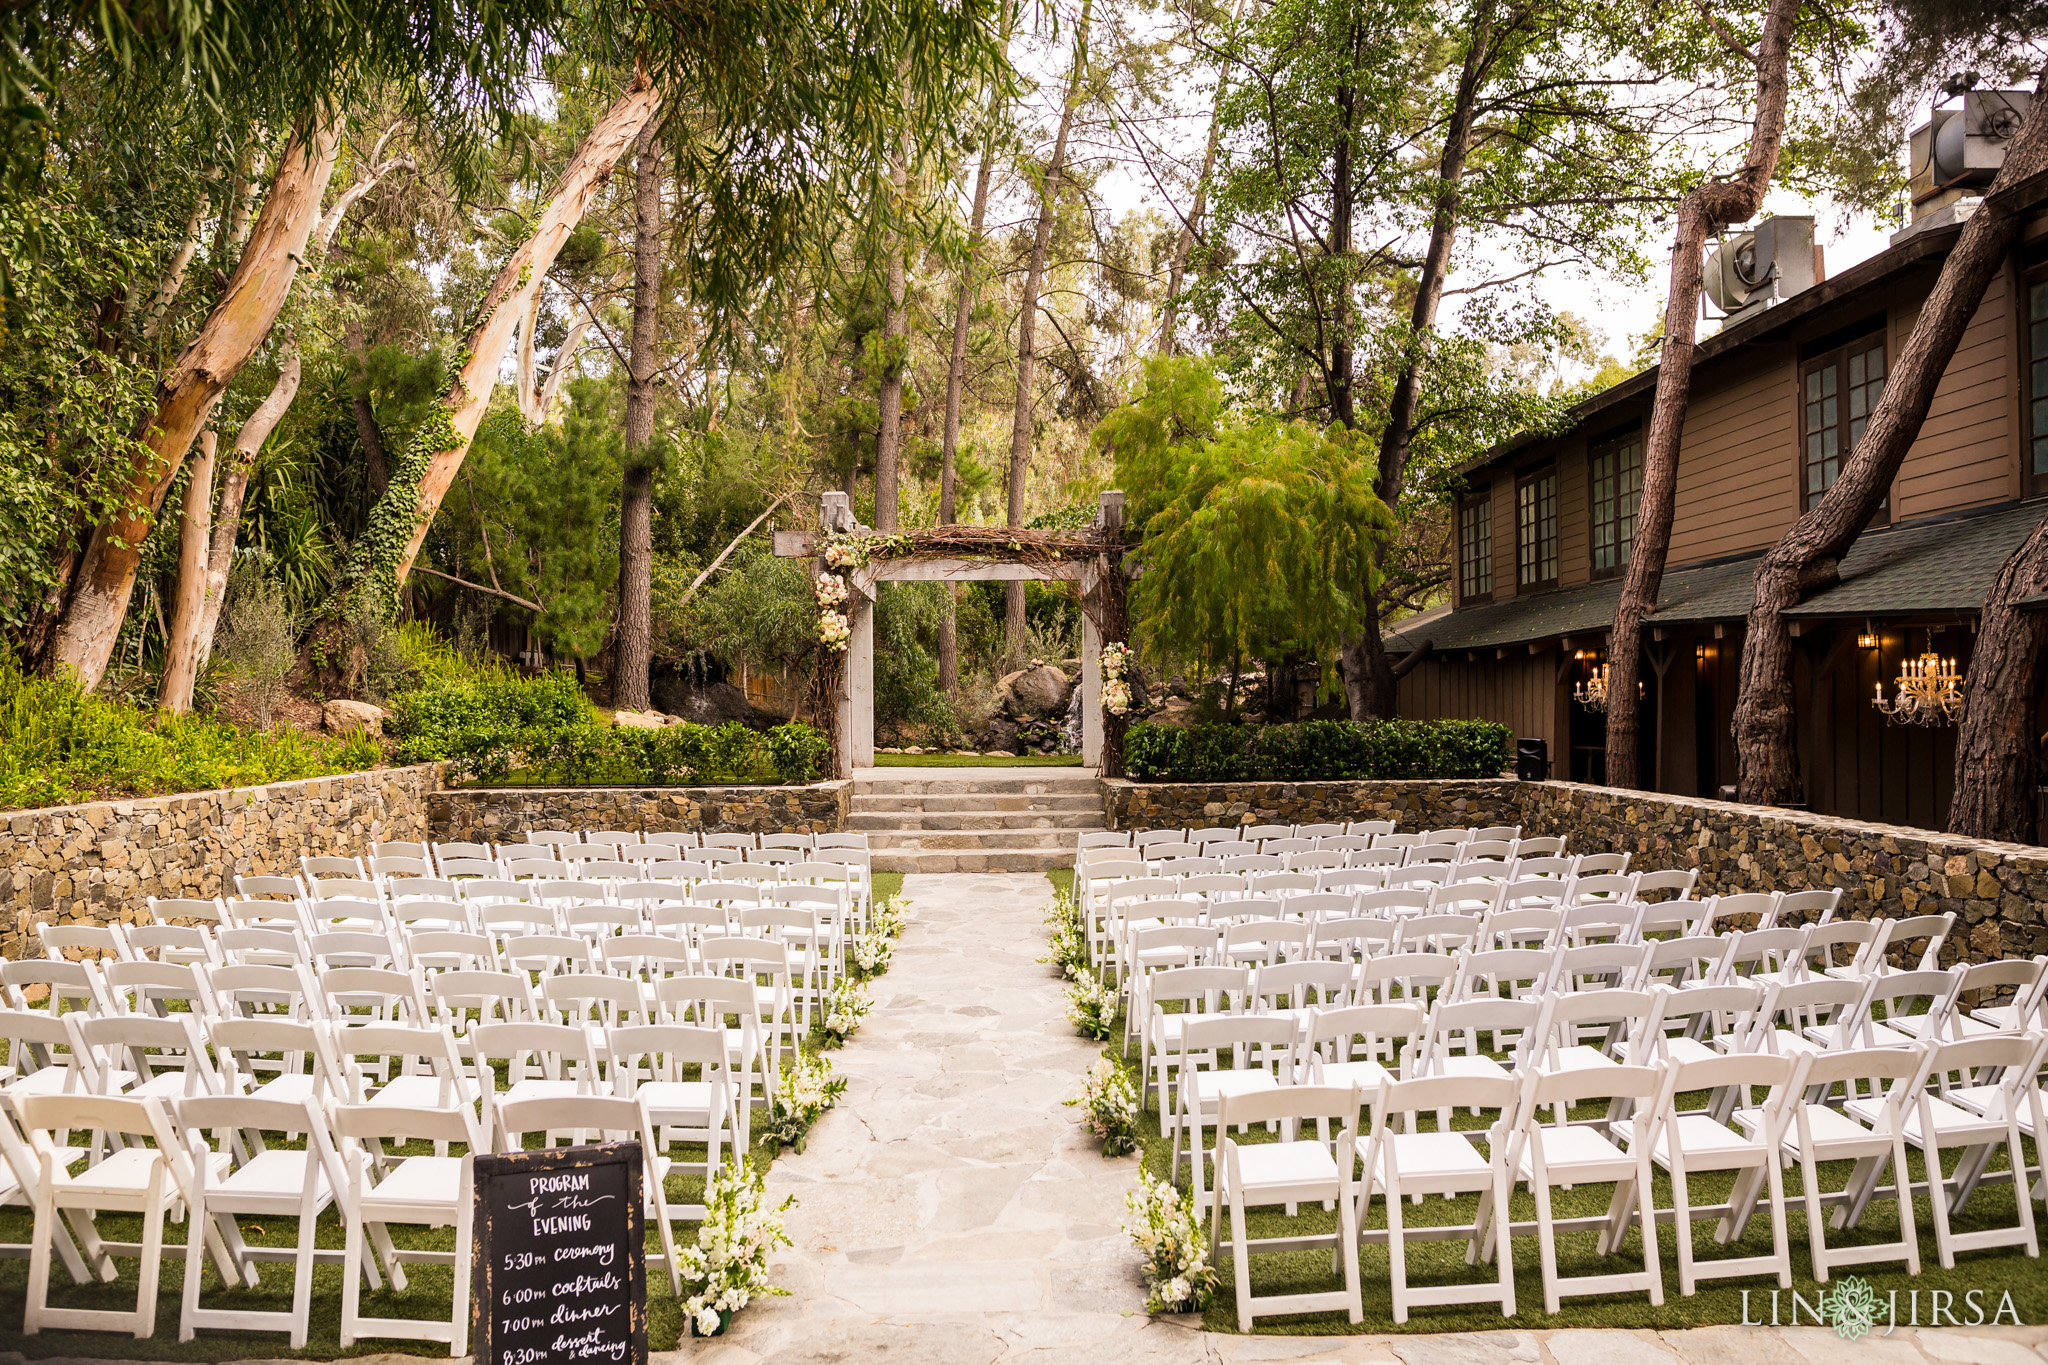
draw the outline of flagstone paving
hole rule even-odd
[[[1039,913],[1050,893],[1041,873],[910,875],[910,922],[861,1033],[833,1059],[850,1084],[841,1105],[815,1127],[806,1152],[779,1159],[768,1178],[771,1192],[800,1200],[788,1223],[795,1246],[777,1259],[775,1280],[793,1293],[748,1307],[726,1337],[689,1343],[663,1361],[721,1365],[886,1361],[899,1365],[1090,1361],[1102,1365],[1313,1360],[1401,1365],[1752,1365],[2045,1365],[2048,1328],[1918,1331],[1847,1343],[1828,1330],[1730,1326],[1665,1332],[1558,1330],[1328,1338],[1236,1336],[1203,1332],[1197,1319],[1148,1317],[1135,1257],[1119,1227],[1138,1161],[1102,1159],[1063,1100],[1077,1094],[1099,1047],[1073,1034],[1057,977],[1036,960],[1046,949]]]

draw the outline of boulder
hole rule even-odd
[[[389,715],[384,709],[369,703],[344,699],[326,701],[322,708],[323,727],[332,733],[342,736],[361,729],[371,737],[382,737],[381,723]]]
[[[1014,722],[997,717],[991,719],[987,726],[975,739],[976,747],[985,754],[1013,755],[1021,750],[1018,740],[1018,725]]]
[[[746,722],[751,718],[752,708],[745,695],[739,688],[727,682],[701,682],[682,674],[661,671],[650,679],[651,698],[659,709],[682,721],[711,726],[734,720]]]
[[[1196,710],[1192,703],[1181,697],[1169,696],[1164,701],[1160,710],[1146,717],[1146,723],[1177,728],[1190,726],[1195,723]]]
[[[998,706],[1003,714],[1012,718],[1042,717],[1062,714],[1072,689],[1064,672],[1050,665],[1040,665],[1006,675],[998,684]]]
[[[622,728],[645,729],[661,729],[667,724],[667,719],[658,712],[637,712],[629,710],[619,710],[614,712],[613,720],[615,726]]]

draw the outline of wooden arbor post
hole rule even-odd
[[[1104,745],[1100,656],[1102,640],[1087,600],[1100,591],[1106,573],[1121,571],[1102,556],[1084,561],[1064,561],[1048,565],[978,558],[874,559],[851,574],[846,609],[850,634],[838,693],[835,726],[836,778],[848,778],[854,769],[872,766],[874,758],[874,608],[878,584],[891,581],[928,581],[951,582],[1031,580],[1075,581],[1083,594],[1082,633],[1082,754],[1085,765],[1100,766]],[[826,535],[857,534],[868,530],[857,523],[845,492],[826,492],[821,498],[820,525]],[[800,532],[778,532],[775,553],[785,557],[815,557],[820,547]],[[1102,493],[1096,527],[1118,529],[1123,525],[1123,493],[1113,490]]]

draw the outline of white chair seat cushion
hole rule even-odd
[[[153,1148],[129,1147],[109,1154],[104,1160],[74,1175],[61,1168],[56,1173],[56,1183],[59,1193],[110,1200],[138,1199],[146,1194],[151,1170],[159,1154]],[[209,1176],[217,1180],[226,1175],[231,1159],[226,1153],[211,1153]],[[171,1189],[166,1172],[166,1190]]]
[[[368,1101],[370,1105],[433,1109],[447,1107],[450,1095],[465,1099],[476,1095],[475,1084],[466,1077],[460,1078],[450,1087],[440,1077],[432,1075],[395,1076],[381,1087]]]
[[[1392,1133],[1391,1142],[1396,1165],[1404,1181],[1455,1175],[1484,1177],[1490,1169],[1487,1159],[1464,1133],[1455,1132]]]
[[[4,1093],[10,1096],[23,1097],[84,1093],[86,1088],[82,1076],[76,1071],[66,1066],[50,1066],[41,1068],[4,1086]]]
[[[1664,1039],[1664,1048],[1667,1059],[1676,1063],[1687,1063],[1723,1055],[1720,1049],[1700,1040],[1686,1037],[1676,1037]]]
[[[1947,1145],[1958,1145],[1973,1135],[1987,1141],[2002,1139],[2005,1134],[2003,1115],[1994,1118],[1971,1112],[1942,1098],[1932,1097],[1928,1102],[1936,1134]],[[1843,1108],[1858,1119],[1874,1124],[1884,1104],[1881,1099],[1859,1099],[1849,1101]],[[1916,1146],[1920,1145],[1922,1136],[1920,1109],[1918,1103],[1905,1106],[1903,1112],[1903,1129],[1907,1141]]]
[[[1617,1062],[1607,1056],[1596,1047],[1588,1045],[1572,1045],[1556,1049],[1553,1056],[1547,1059],[1545,1069],[1551,1071],[1572,1071],[1617,1066]]]
[[[1568,1180],[1576,1173],[1582,1178],[1595,1179],[1602,1177],[1584,1174],[1589,1171],[1624,1169],[1633,1166],[1630,1158],[1608,1138],[1589,1127],[1574,1126],[1561,1128],[1545,1127],[1542,1134],[1543,1155],[1551,1182],[1558,1183],[1561,1177]],[[1520,1178],[1529,1179],[1533,1173],[1534,1151],[1533,1143],[1523,1145],[1518,1164]]]
[[[417,1218],[422,1206],[453,1210],[460,1198],[463,1158],[452,1157],[413,1156],[403,1159],[387,1178],[366,1193],[362,1202],[365,1217],[376,1222],[379,1214],[396,1215],[395,1222]]]
[[[1845,1145],[1858,1148],[1881,1147],[1886,1140],[1872,1129],[1828,1105],[1806,1104],[1804,1108],[1818,1159],[1828,1159],[1828,1148]],[[1731,1118],[1749,1136],[1761,1134],[1763,1127],[1761,1111],[1754,1109],[1738,1109]],[[1795,1116],[1787,1120],[1784,1127],[1784,1141],[1787,1150],[1797,1150],[1798,1128]]]
[[[280,1075],[254,1090],[251,1097],[299,1103],[315,1096],[316,1078],[312,1072]]]
[[[1451,1055],[1437,1058],[1430,1062],[1426,1074],[1465,1077],[1506,1077],[1511,1074],[1501,1063],[1484,1056],[1471,1056]]]
[[[710,1082],[698,1081],[680,1082],[651,1082],[640,1085],[635,1092],[636,1097],[644,1101],[651,1116],[659,1123],[664,1116],[681,1115],[700,1117],[709,1115],[715,1092]]]
[[[1677,1117],[1679,1144],[1690,1170],[1728,1169],[1729,1158],[1737,1158],[1740,1165],[1755,1165],[1762,1159],[1755,1138],[1731,1129],[1707,1114],[1682,1111]],[[1660,1164],[1669,1164],[1669,1130],[1661,1127],[1651,1157]],[[1623,1120],[1613,1126],[1634,1145],[1635,1120]]]
[[[208,1203],[226,1211],[292,1216],[299,1210],[309,1154],[305,1151],[273,1148],[258,1154],[207,1190]],[[323,1197],[330,1191],[325,1172],[316,1162],[316,1188]]]
[[[1193,1078],[1196,1098],[1205,1109],[1212,1107],[1223,1097],[1250,1094],[1277,1088],[1277,1081],[1270,1073],[1262,1069],[1252,1069],[1221,1071],[1197,1071]]]
[[[1358,1086],[1371,1096],[1383,1081],[1393,1078],[1391,1072],[1379,1062],[1367,1059],[1337,1063],[1324,1063],[1319,1065],[1314,1073],[1314,1084],[1337,1086]]]
[[[1264,1187],[1326,1183],[1334,1187],[1340,1182],[1339,1171],[1330,1151],[1319,1142],[1295,1141],[1240,1146],[1236,1152],[1243,1189],[1248,1195]]]

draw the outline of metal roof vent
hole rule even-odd
[[[1707,299],[1733,323],[1815,285],[1821,277],[1813,216],[1776,216],[1764,219],[1754,227],[1731,234],[1708,257],[1703,281]]]

